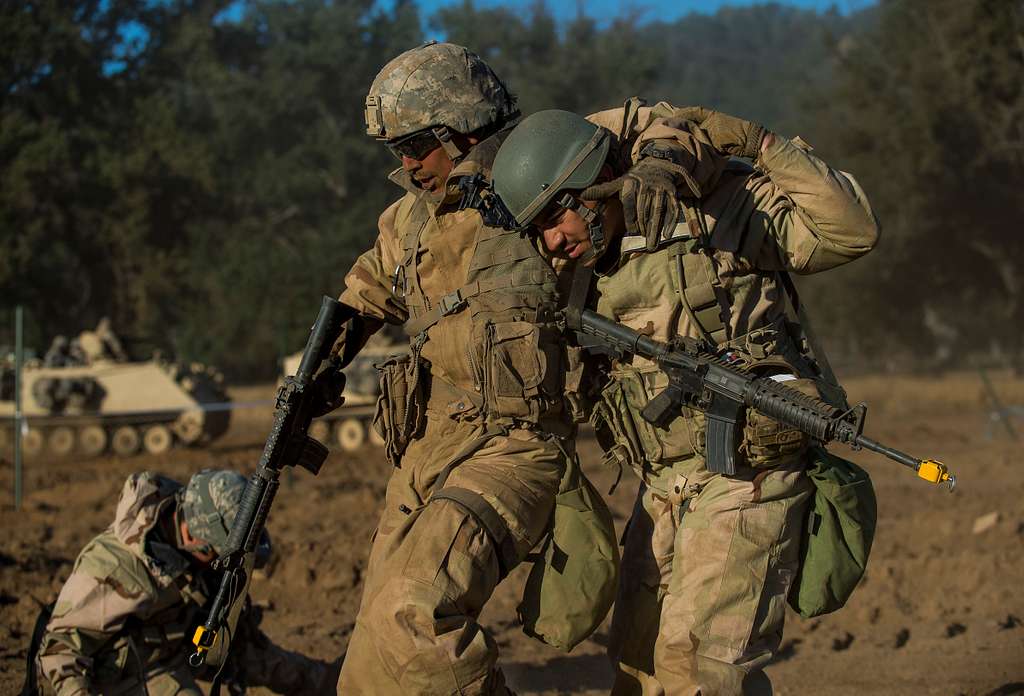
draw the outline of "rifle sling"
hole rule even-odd
[[[833,393],[823,394],[831,405],[844,410],[850,409],[846,393],[836,377],[824,349],[818,340],[812,328],[810,320],[801,302],[794,283],[788,272],[780,271],[779,276],[797,316],[798,323],[814,359],[820,370],[822,378],[828,383],[828,391]]]

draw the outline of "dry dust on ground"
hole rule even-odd
[[[808,622],[790,614],[780,655],[768,670],[779,695],[794,696],[817,694],[967,695],[1006,696],[1024,692],[1024,483],[1019,445],[991,417],[977,375],[967,373],[939,378],[864,377],[848,383],[852,399],[869,401],[868,435],[914,454],[942,459],[955,469],[961,482],[952,494],[916,479],[910,471],[868,452],[849,455],[872,473],[879,501],[879,529],[865,580],[843,611]],[[76,461],[36,461],[27,463],[24,508],[17,512],[12,505],[13,472],[9,452],[0,456],[0,694],[16,694],[23,678],[25,652],[38,606],[54,599],[80,548],[111,521],[123,479],[133,471],[153,468],[182,481],[203,467],[231,467],[247,473],[254,470],[269,423],[269,409],[237,410],[229,434],[208,450],[184,450],[163,455]],[[388,472],[380,450],[369,446],[354,455],[332,454],[319,478],[300,471],[286,477],[270,518],[277,562],[270,577],[254,584],[253,597],[265,606],[264,629],[278,644],[329,660],[343,653],[353,626],[371,534],[378,516]],[[567,655],[525,638],[514,622],[514,609],[526,570],[520,567],[498,590],[481,619],[497,639],[508,679],[520,694],[607,694],[612,674],[604,657],[606,627]],[[590,437],[579,443],[586,470],[605,491],[615,475],[598,467],[599,449]],[[618,526],[624,524],[637,485],[628,473],[610,501]],[[1024,382],[993,374],[1005,402],[1024,405]],[[234,398],[245,403],[271,396],[272,387],[237,389]],[[1016,422],[1024,438],[1024,422]]]

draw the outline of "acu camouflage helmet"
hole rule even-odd
[[[365,117],[368,134],[380,140],[390,140],[433,127],[442,131],[439,137],[445,144],[444,129],[467,135],[490,125],[504,123],[518,115],[516,100],[487,63],[464,47],[453,44],[431,42],[400,54],[381,69],[371,86],[366,101]]]
[[[552,202],[561,191],[578,191],[590,186],[596,180],[607,157],[611,142],[611,133],[576,114],[560,110],[545,110],[530,115],[514,128],[500,148],[493,163],[492,176],[494,191],[520,226],[527,226]]]
[[[246,483],[246,478],[234,471],[208,469],[193,475],[186,486],[182,502],[182,509],[190,534],[208,543],[219,556],[224,553],[232,523],[238,511],[240,502]]]

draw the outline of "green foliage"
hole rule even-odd
[[[1024,78],[1024,5],[997,0],[893,0],[879,7],[875,25],[837,45],[842,58],[834,88],[819,108],[821,142],[842,166],[857,174],[883,223],[883,243],[878,250],[840,276],[838,285],[831,277],[815,280],[817,306],[826,311],[834,333],[860,338],[860,349],[868,352],[910,350],[917,361],[942,365],[983,350],[1018,361],[1023,360],[1021,323],[1024,318],[1020,279],[1024,274],[1024,242],[1018,224],[1024,213]]]
[[[395,161],[363,132],[363,97],[377,70],[390,58],[424,40],[417,6],[408,0],[383,13],[372,0],[249,0],[239,21],[218,19],[228,0],[152,3],[145,0],[35,0],[0,4],[0,344],[11,342],[10,309],[26,305],[30,345],[41,351],[56,333],[73,334],[109,315],[116,330],[187,358],[218,363],[233,379],[270,377],[280,356],[300,349],[320,294],[337,294],[352,260],[373,242],[378,214],[399,192],[383,178]],[[467,0],[430,17],[430,30],[482,54],[519,96],[523,112],[555,107],[584,112],[615,107],[634,94],[679,104],[698,103],[761,121],[781,133],[805,135],[827,159],[857,174],[884,224],[883,246],[864,260],[803,284],[830,347],[846,359],[883,350],[944,354],[994,345],[1005,353],[1021,356],[1023,244],[1018,221],[1022,219],[1024,26],[1020,4],[988,0],[891,0],[852,16],[804,11],[772,4],[646,23],[629,14],[610,19],[582,14],[562,23],[539,1],[525,9],[481,7]]]

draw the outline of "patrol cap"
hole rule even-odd
[[[183,496],[182,509],[190,534],[209,543],[219,556],[224,553],[233,521],[238,511],[246,480],[242,475],[234,471],[207,469],[192,476],[187,485]]]
[[[500,147],[492,167],[493,189],[520,226],[528,225],[562,190],[581,190],[591,185],[596,180],[607,157],[611,142],[611,133],[576,114],[561,110],[543,110],[528,116],[513,129]]]

